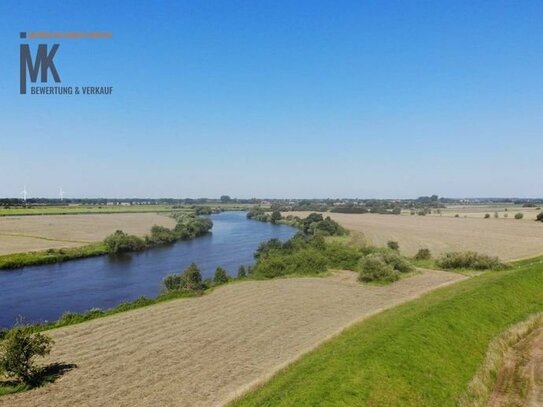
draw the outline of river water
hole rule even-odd
[[[247,220],[244,212],[226,212],[210,216],[214,224],[211,234],[192,240],[155,248],[142,252],[116,256],[102,256],[70,261],[58,264],[27,267],[20,269],[0,272],[0,328],[12,326],[20,315],[26,323],[32,323],[56,320],[66,311],[83,312],[93,308],[107,309],[126,301],[130,301],[142,296],[154,297],[160,293],[162,280],[168,274],[180,272],[192,262],[197,262],[204,278],[211,277],[217,265],[224,267],[230,275],[236,275],[239,266],[253,264],[254,260],[253,255],[260,242],[273,238],[287,240],[297,231],[292,227]]]

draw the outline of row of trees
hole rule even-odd
[[[190,214],[173,214],[176,221],[176,226],[172,229],[158,225],[154,225],[151,229],[150,233],[143,238],[134,235],[130,235],[120,230],[107,237],[104,241],[107,248],[108,252],[113,254],[120,253],[138,251],[151,247],[171,243],[180,240],[189,240],[207,233],[212,229],[213,224],[210,219],[200,217]]]

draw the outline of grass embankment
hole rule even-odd
[[[63,262],[69,260],[97,256],[107,254],[108,250],[103,242],[98,242],[80,247],[57,249],[51,249],[40,251],[4,255],[0,256],[0,270],[5,269],[14,269],[28,266],[50,264]]]
[[[343,406],[354,405],[397,406],[454,406],[483,361],[490,342],[510,325],[526,319],[529,315],[543,310],[543,260],[517,262],[510,270],[495,272],[488,272],[448,287],[437,290],[419,299],[384,312],[353,327],[328,342],[278,374],[267,384],[237,401],[235,406],[302,406],[325,405]]]

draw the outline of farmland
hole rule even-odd
[[[91,402],[95,405],[179,405],[202,406],[221,405],[244,390],[270,377],[274,372],[354,322],[418,296],[436,287],[463,279],[459,274],[433,271],[424,271],[417,275],[385,287],[359,285],[353,272],[341,272],[327,278],[294,278],[269,281],[250,281],[227,285],[199,298],[175,300],[56,330],[50,332],[56,343],[48,362],[76,363],[77,367],[53,384],[28,392],[1,397],[0,405],[83,405]]]
[[[428,248],[436,255],[451,251],[462,251],[471,250],[499,257],[504,260],[509,260],[534,256],[543,252],[543,227],[541,223],[525,219],[519,220],[511,218],[488,218],[436,216],[361,214],[326,213],[333,219],[348,229],[363,233],[370,242],[376,245],[384,245],[390,240],[398,241],[402,252],[407,255],[413,255],[421,248]],[[296,215],[302,217],[307,216],[308,212],[286,212],[282,215]]]
[[[165,214],[149,213],[119,213],[117,214],[93,214],[64,216],[52,215],[0,217],[0,255],[56,248],[76,247],[103,240],[107,236],[119,229],[128,233],[142,236],[149,232],[150,228],[156,224],[168,227],[173,227],[176,221]]]
[[[540,288],[543,281],[543,263],[539,260],[521,263],[509,271],[487,273],[435,291],[416,300],[399,306],[375,316],[347,330],[284,370],[265,385],[241,399],[235,406],[312,406],[316,405],[421,406],[456,406],[465,393],[471,380],[484,360],[489,344],[499,334],[512,325],[542,311],[543,294]]]

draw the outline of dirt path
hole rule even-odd
[[[497,381],[487,407],[537,407],[543,405],[543,328],[538,328],[522,340],[509,350],[504,359],[503,365],[498,374]]]
[[[50,332],[57,342],[49,362],[75,363],[77,367],[52,384],[33,391],[0,398],[0,406],[213,406],[223,404],[244,390],[262,381],[281,368],[347,326],[363,318],[418,296],[436,287],[463,279],[461,275],[437,271],[424,271],[420,274],[399,281],[386,287],[364,286],[357,283],[355,272],[339,272],[328,278],[299,278],[244,282],[222,287],[200,298],[177,300]]]

